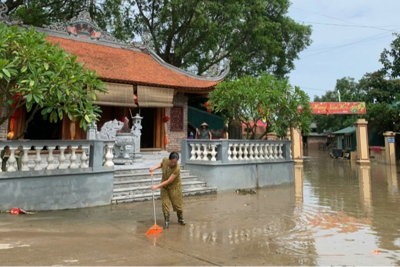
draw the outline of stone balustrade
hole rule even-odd
[[[103,167],[110,167],[114,166],[113,159],[113,150],[115,141],[79,140],[70,141],[66,140],[18,140],[16,141],[0,141],[0,151],[2,151],[2,157],[0,157],[0,166],[5,165],[5,169],[0,168],[0,172],[14,172],[18,171],[23,172],[49,170],[78,169],[88,169],[94,170]],[[6,164],[2,163],[6,160]]]
[[[247,162],[271,162],[292,161],[291,150],[291,141],[277,141],[255,140],[198,140],[186,139],[182,141],[182,162],[201,163],[208,164],[216,163],[241,164]]]

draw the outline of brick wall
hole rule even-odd
[[[169,152],[174,152],[172,151],[180,152],[181,150],[181,140],[187,138],[188,106],[188,97],[184,96],[184,94],[183,93],[179,93],[174,96],[173,103],[174,106],[182,106],[183,108],[183,131],[171,131],[170,128],[170,122],[167,123],[168,135],[168,144],[165,149]],[[168,115],[171,119],[171,108],[167,108],[167,117]]]
[[[8,126],[8,122],[10,121],[6,120],[1,126],[0,124],[0,140],[7,140]],[[3,107],[3,109],[1,113],[1,114],[5,114],[6,112],[6,108]]]

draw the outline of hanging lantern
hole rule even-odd
[[[204,103],[204,107],[206,108],[208,113],[212,113],[212,109],[208,108],[212,106],[210,105],[209,105],[208,101]]]

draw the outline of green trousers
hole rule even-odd
[[[162,209],[164,214],[169,214],[170,212],[170,203],[172,203],[173,210],[176,212],[182,212],[182,197],[183,199],[182,192],[182,187],[181,185],[177,185],[177,186],[165,188],[161,188],[160,194],[161,194],[162,205]]]

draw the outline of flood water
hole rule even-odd
[[[102,207],[64,211],[42,212],[32,215],[13,216],[0,213],[0,257],[4,265],[309,265],[393,265],[400,266],[400,222],[399,167],[373,163],[364,167],[347,160],[331,159],[327,152],[309,151],[304,165],[294,166],[295,184],[259,189],[256,195],[237,195],[234,191],[220,192],[214,195],[198,196],[184,198],[184,215],[187,225],[183,227],[177,224],[175,213],[171,213],[171,226],[160,235],[152,236],[143,235],[153,224],[153,207],[151,202],[121,204]],[[160,201],[156,201],[157,223],[163,225]],[[245,177],[232,177],[232,179],[245,179]]]
[[[296,207],[294,213],[294,217],[296,221],[296,228],[294,235],[298,237],[309,230],[309,235],[304,236],[304,240],[309,241],[308,249],[318,255],[311,263],[319,265],[344,264],[361,265],[400,265],[400,197],[398,187],[400,169],[395,166],[388,166],[381,163],[371,162],[370,166],[361,166],[348,160],[332,159],[328,157],[326,152],[314,151],[309,151],[307,161],[301,166],[297,167],[297,175],[295,182],[295,197]],[[299,173],[303,172],[303,180]]]

